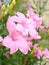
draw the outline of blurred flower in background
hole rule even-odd
[[[1,0],[0,1],[0,8],[2,6],[3,2],[1,2]]]

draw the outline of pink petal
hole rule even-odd
[[[25,16],[23,13],[17,12],[17,16],[22,20],[26,17]]]
[[[18,49],[18,47],[16,47],[15,41],[14,41],[9,37],[11,36],[8,36],[4,38],[3,43],[4,46],[10,49],[10,54],[11,54],[15,53]]]
[[[6,36],[3,41],[3,45],[7,47],[8,48],[10,48],[12,44],[12,39],[8,36]]]
[[[27,54],[28,52],[29,49],[30,51],[30,46],[29,48],[28,43],[25,39],[21,38],[20,40],[19,38],[19,47],[20,51],[24,54]]]
[[[16,26],[16,30],[20,31],[23,35],[29,34],[28,33],[27,29],[20,24],[17,24]]]
[[[7,23],[8,22],[19,22],[17,20],[17,16],[9,16]]]
[[[18,46],[17,48],[16,44],[13,43],[13,44],[10,49],[10,54],[12,54],[16,52],[17,50],[18,52]]]
[[[16,24],[12,22],[7,22],[7,29],[10,34],[13,30],[15,30],[16,26]]]

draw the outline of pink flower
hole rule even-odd
[[[42,22],[42,18],[41,17],[40,18],[38,14],[34,13],[33,9],[32,8],[28,8],[30,9],[28,10],[26,15],[28,15],[26,16],[33,19],[35,23],[37,28],[39,28],[41,26]]]
[[[7,47],[8,48],[10,48],[10,53],[12,54],[16,52],[17,50],[18,52],[18,48],[23,54],[27,54],[29,52],[27,51],[31,49],[30,48],[28,44],[29,43],[31,42],[29,42],[25,39],[26,38],[22,36],[20,32],[16,31],[13,31],[11,35],[6,36],[3,41],[3,45]]]
[[[35,52],[35,55],[39,60],[42,56],[42,52],[38,47]]]
[[[33,46],[35,50],[35,58],[36,56],[39,60],[42,56],[42,52],[39,47],[39,44],[34,44]]]
[[[12,54],[15,53],[16,51],[18,51],[18,48],[23,54],[27,54],[29,49],[30,50],[30,46],[32,43],[26,39],[26,37],[22,35],[22,33],[16,29],[16,24],[13,22],[15,20],[13,19],[13,21],[12,21],[12,19],[9,20],[9,18],[7,22],[7,29],[9,33],[9,35],[6,36],[6,37],[4,38],[3,43],[4,46],[6,46],[7,48],[10,48],[10,52]],[[11,18],[11,17],[10,17]]]
[[[39,36],[37,31],[36,30],[36,25],[33,19],[32,18],[28,18],[24,16],[25,15],[19,12],[17,12],[16,16],[17,14],[17,20],[15,21],[19,22],[16,27],[18,31],[21,31],[23,35],[28,35],[28,32],[33,38],[37,39],[40,39],[42,37]],[[25,31],[25,32],[24,33],[24,31]],[[33,31],[34,31],[34,32],[33,33]]]
[[[4,41],[3,40],[3,39],[0,35],[0,42]]]
[[[31,15],[30,17],[27,17],[23,14],[19,12],[17,12],[15,16],[9,16],[6,26],[9,33],[4,39],[3,41],[3,45],[10,49],[10,53],[12,54],[19,50],[24,54],[25,54],[29,53],[27,52],[30,51],[30,47],[32,47],[32,39],[39,39],[42,37],[39,36],[36,28],[38,28],[36,27],[41,25],[41,21],[38,15],[33,13],[34,15],[32,19],[32,16],[31,18],[32,14]],[[38,51],[37,57],[40,58],[42,54],[40,54],[41,52],[38,48],[37,52]],[[31,12],[29,13],[34,12],[32,11],[34,10],[30,9]],[[37,24],[38,24],[38,25],[37,26]]]
[[[37,53],[37,57],[39,60],[42,56],[42,51],[39,49],[38,49]]]
[[[42,52],[43,56],[46,56],[44,57],[49,58],[49,53],[48,49],[46,49]]]

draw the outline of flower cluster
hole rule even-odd
[[[33,44],[32,40],[35,39],[41,39],[41,37],[38,33],[37,30],[40,29],[38,28],[43,29],[43,26],[41,25],[42,23],[42,18],[38,16],[40,15],[37,14],[33,12],[35,11],[31,8],[28,9],[30,10],[28,10],[26,15],[24,15],[24,14],[20,12],[16,12],[14,16],[9,16],[8,20],[7,21],[6,26],[8,33],[9,34],[5,37],[4,38],[3,40],[0,36],[0,42],[2,42],[3,46],[4,46],[10,49],[10,54],[12,54],[19,50],[24,54],[28,54],[28,51],[31,51],[31,48],[34,47],[36,49],[34,53],[35,53],[35,55],[39,60],[40,58],[40,57],[44,56],[48,58],[49,58],[49,52],[46,48],[44,51],[42,51],[35,45],[36,46],[31,45]],[[47,51],[47,55],[46,53]]]
[[[3,43],[4,46],[6,46],[7,48],[10,48],[10,53],[12,54],[15,52],[19,49],[22,53],[27,54],[28,53],[28,50],[30,51],[31,49],[30,48],[32,46],[32,39],[41,39],[41,37],[38,35],[38,33],[36,29],[38,27],[41,25],[42,22],[42,19],[39,16],[34,13],[31,8],[28,11],[29,11],[29,13],[27,12],[28,15],[26,16],[23,13],[17,12],[14,16],[9,16],[6,26],[8,31],[10,33],[4,38]],[[34,16],[34,17],[31,17],[31,16]],[[27,16],[29,15],[30,17]],[[33,14],[31,15],[31,13]],[[34,19],[34,18],[36,18]],[[37,26],[37,25],[39,25]],[[30,16],[31,15],[31,16]]]

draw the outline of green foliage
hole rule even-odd
[[[49,11],[49,9],[46,8],[46,6],[48,2],[48,0],[28,0],[32,3],[31,4],[35,11],[37,13],[41,16],[43,16],[43,13],[47,11]]]

